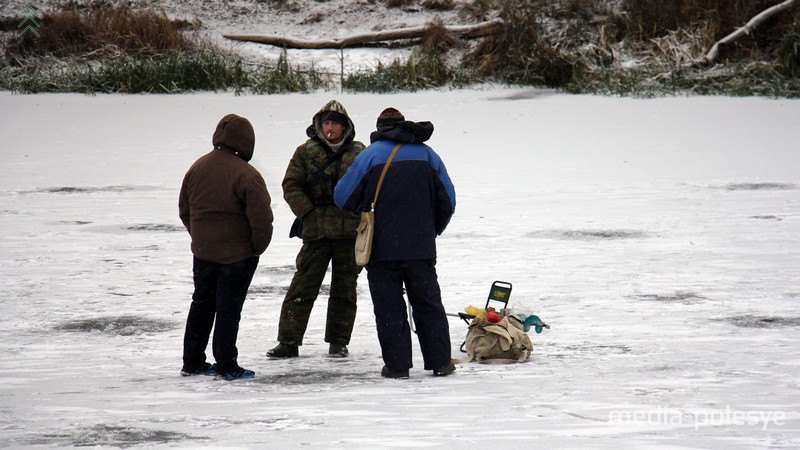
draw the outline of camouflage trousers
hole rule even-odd
[[[332,265],[332,273],[326,320],[325,342],[341,345],[349,344],[354,324],[357,309],[356,296],[357,279],[362,267],[355,265],[354,250],[354,240],[331,240],[325,239],[305,242],[296,258],[296,271],[282,305],[278,333],[278,341],[286,343],[302,344],[313,306],[319,293],[330,262]]]

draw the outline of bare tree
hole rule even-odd
[[[739,28],[732,33],[726,36],[714,44],[703,60],[705,64],[714,64],[719,56],[719,46],[726,45],[736,40],[744,35],[749,34],[761,23],[770,17],[778,13],[789,9],[796,5],[800,0],[786,0],[781,3],[766,9],[749,20],[743,27]]]
[[[310,41],[281,36],[253,35],[224,35],[225,38],[238,41],[251,42],[296,49],[337,49],[361,46],[368,44],[386,41],[423,38],[431,26],[418,27],[381,31],[351,36],[340,39]],[[503,23],[502,19],[494,19],[480,24],[457,26],[449,26],[443,27],[447,33],[464,38],[473,38],[485,36],[497,30]]]

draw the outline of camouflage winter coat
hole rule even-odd
[[[333,193],[335,185],[351,164],[356,155],[365,148],[363,143],[354,140],[355,128],[344,107],[335,99],[325,105],[313,118],[306,132],[309,139],[297,148],[288,165],[282,184],[284,198],[295,215],[303,220],[302,237],[304,241],[323,239],[355,239],[356,231],[360,218],[357,213],[342,210],[334,204]],[[344,131],[344,141],[335,152],[332,145],[322,136],[321,116],[328,111],[335,111],[347,117],[349,125]],[[329,160],[333,160],[323,172],[318,172]]]

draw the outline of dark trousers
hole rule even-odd
[[[412,356],[411,333],[403,291],[405,285],[412,310],[425,370],[433,370],[446,366],[451,360],[451,346],[448,321],[441,300],[441,294],[435,267],[435,260],[411,260],[407,261],[373,261],[367,266],[369,286],[374,308],[378,336],[385,365],[394,370],[405,370],[412,367]]]
[[[201,260],[195,257],[193,263],[194,284],[195,288],[186,324],[183,355],[184,368],[197,368],[206,361],[206,349],[213,325],[214,329],[212,350],[218,369],[222,371],[235,370],[239,367],[237,362],[238,352],[236,344],[242,308],[248,290],[259,261],[259,257],[255,256],[245,260],[230,264],[221,264]]]
[[[332,267],[332,273],[330,291],[327,307],[325,342],[341,345],[349,345],[357,310],[356,293],[357,279],[361,269],[355,264],[354,247],[354,240],[334,240],[324,239],[304,243],[296,259],[296,270],[282,305],[278,334],[278,341],[301,345],[313,307],[330,263]]]

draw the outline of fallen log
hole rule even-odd
[[[373,32],[356,35],[340,39],[324,40],[304,40],[281,36],[255,35],[224,35],[223,37],[231,40],[264,44],[293,49],[337,49],[362,46],[386,41],[416,39],[424,37],[432,25],[425,26]],[[462,38],[473,38],[485,36],[497,30],[504,22],[499,18],[477,24],[458,26],[443,26],[446,32]]]
[[[755,27],[770,17],[780,12],[795,6],[800,0],[787,0],[763,11],[752,18],[742,27],[729,34],[714,44],[703,60],[705,64],[714,64],[719,56],[719,49],[720,45],[726,45],[746,34],[750,34]]]

